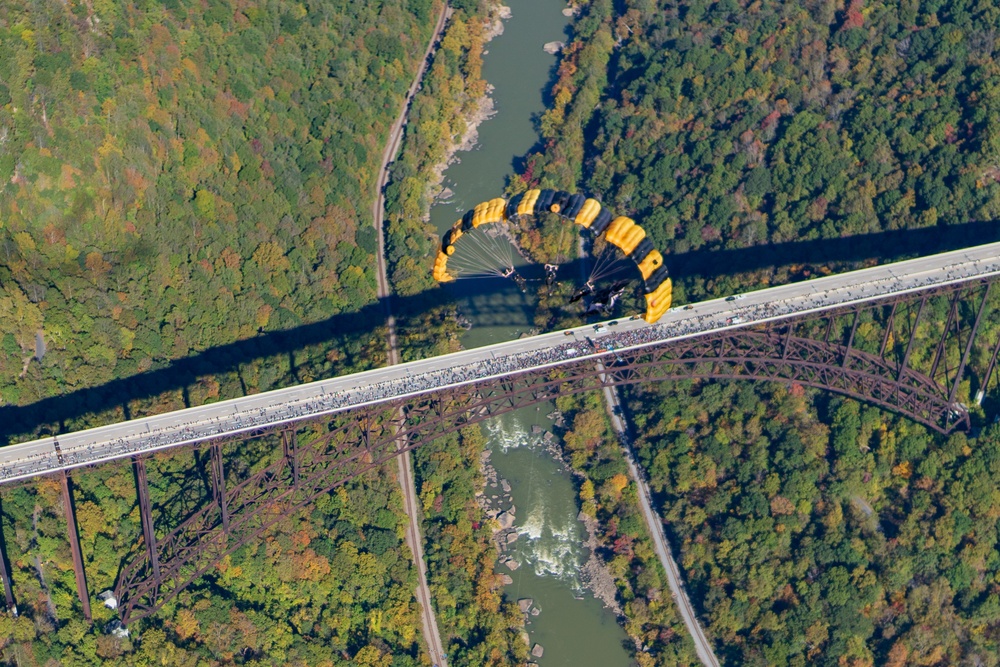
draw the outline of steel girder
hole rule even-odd
[[[157,541],[158,563],[150,562],[150,551],[138,543],[131,561],[123,568],[115,591],[125,623],[150,615],[215,566],[226,555],[259,537],[262,533],[311,503],[315,498],[409,450],[483,420],[564,395],[600,389],[604,386],[687,378],[784,381],[833,391],[898,412],[943,433],[968,424],[968,413],[957,414],[940,387],[925,376],[875,355],[825,342],[793,335],[793,323],[782,328],[726,331],[646,349],[634,355],[605,357],[603,370],[590,360],[439,392],[359,410],[340,417],[332,431],[312,443],[292,445],[291,433],[282,435],[284,456],[231,489],[220,483],[222,497],[207,505]]]

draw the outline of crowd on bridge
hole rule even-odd
[[[0,467],[0,480],[33,475],[61,468],[78,466],[178,445],[226,437],[364,406],[479,382],[564,364],[571,361],[644,348],[733,326],[740,326],[855,301],[1000,271],[1000,261],[972,260],[944,267],[945,276],[915,277],[892,275],[865,283],[817,291],[811,296],[742,305],[736,300],[727,310],[701,314],[698,308],[675,308],[674,313],[655,325],[633,328],[613,324],[580,341],[575,335],[564,342],[533,350],[481,359],[473,362],[361,385],[346,391],[328,391],[324,382],[317,386],[319,393],[309,397],[245,410],[235,409],[233,414],[157,428],[136,419],[136,427],[145,430],[130,436],[75,445],[65,441],[80,436],[66,436],[61,446],[54,437],[51,448]]]

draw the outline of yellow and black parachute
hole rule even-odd
[[[628,217],[616,216],[596,200],[582,195],[547,189],[534,189],[515,196],[509,201],[499,198],[484,202],[467,211],[442,238],[442,245],[434,263],[433,278],[440,282],[448,282],[456,279],[448,270],[448,260],[456,251],[455,243],[466,233],[481,226],[548,211],[589,230],[596,237],[603,235],[607,242],[617,247],[636,264],[644,280],[647,307],[644,318],[649,323],[655,322],[671,307],[672,283],[660,252],[654,248],[644,229]]]

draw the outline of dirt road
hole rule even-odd
[[[388,333],[388,364],[399,364],[395,319],[391,309],[389,284],[386,271],[384,236],[384,188],[387,181],[389,167],[399,149],[411,102],[419,87],[430,58],[446,24],[450,11],[445,3],[442,8],[433,34],[417,72],[405,98],[399,115],[391,127],[389,138],[383,154],[377,181],[377,194],[372,211],[378,242],[377,271],[377,293],[384,306]],[[418,573],[418,587],[416,593],[422,612],[423,633],[427,642],[432,664],[438,667],[447,667],[445,652],[431,602],[423,553],[416,490],[409,453],[405,452],[398,457],[400,484],[403,492],[405,507],[409,520],[407,540],[413,554]]]
[[[687,629],[694,641],[698,657],[706,667],[719,667],[719,663],[697,619],[693,608],[684,588],[683,581],[664,534],[662,521],[652,508],[650,491],[632,455],[627,434],[627,429],[622,414],[617,392],[613,387],[605,386],[604,391],[606,403],[609,409],[612,424],[619,437],[632,479],[637,483],[639,491],[638,496],[643,515],[649,532],[654,542],[655,550],[667,575],[672,594]]]

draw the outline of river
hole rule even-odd
[[[572,479],[542,447],[543,436],[553,425],[546,415],[554,409],[550,404],[518,411],[485,425],[497,473],[511,484],[510,499],[500,501],[516,507],[515,527],[520,535],[507,553],[522,566],[513,571],[502,565],[500,569],[514,579],[505,592],[511,600],[531,598],[541,614],[529,618],[529,640],[544,647],[544,656],[536,661],[544,667],[576,667],[582,665],[625,667],[633,664],[623,644],[629,639],[612,614],[588,592],[582,592],[578,572],[588,556],[584,547],[585,529],[576,518],[580,509]],[[445,185],[455,193],[449,203],[433,206],[430,220],[442,234],[462,212],[482,201],[501,196],[515,159],[524,155],[539,140],[532,119],[544,109],[542,93],[552,75],[557,57],[543,52],[544,43],[564,40],[569,19],[560,12],[567,5],[561,0],[507,0],[512,12],[502,35],[488,43],[483,66],[484,77],[494,88],[495,115],[480,125],[477,148],[459,154],[459,160],[445,171]],[[512,338],[530,329],[534,289],[524,295],[510,280],[496,279],[461,280],[445,287],[456,297],[473,328],[462,337],[466,348]],[[487,495],[504,493],[501,488],[487,488]]]

